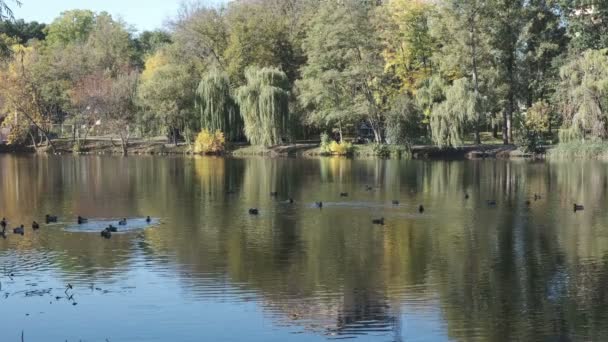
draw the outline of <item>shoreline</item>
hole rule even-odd
[[[418,145],[412,146],[411,153],[406,153],[404,148],[398,147],[391,149],[385,156],[377,156],[373,150],[373,145],[354,145],[354,152],[348,155],[339,157],[358,159],[364,158],[395,159],[408,158],[412,159],[433,160],[508,159],[544,159],[544,156],[538,156],[523,153],[513,145],[499,145],[495,144],[479,145],[470,145],[454,148],[441,148],[430,145]],[[273,158],[278,157],[313,158],[330,157],[337,157],[331,155],[323,154],[320,150],[318,143],[307,142],[281,145],[268,148],[246,145],[233,145],[228,147],[223,156],[240,157],[260,156]],[[128,155],[192,155],[189,144],[181,143],[176,145],[157,140],[132,141],[129,145]],[[56,148],[56,154],[95,155],[112,154],[110,155],[123,154],[120,146],[108,140],[89,140],[82,151],[74,151],[72,142],[68,140],[55,140],[54,144]],[[42,147],[37,151],[31,146],[0,145],[0,153],[16,154],[45,153],[47,147]]]

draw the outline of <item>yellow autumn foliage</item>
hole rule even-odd
[[[162,50],[161,50],[152,55],[148,57],[145,62],[145,67],[141,75],[141,80],[146,80],[152,77],[156,71],[165,65],[169,63],[169,60],[165,54]]]
[[[339,143],[335,141],[332,141],[329,146],[329,149],[332,154],[339,155],[346,155],[352,152],[353,147],[351,143],[345,142]]]
[[[225,147],[225,140],[224,133],[217,129],[214,133],[204,128],[198,135],[195,141],[194,146],[194,152],[206,154],[223,152]]]

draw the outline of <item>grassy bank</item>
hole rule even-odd
[[[559,144],[551,148],[547,152],[547,158],[554,160],[583,159],[595,159],[608,160],[608,142],[587,142],[585,143],[575,142],[573,143],[565,143]]]

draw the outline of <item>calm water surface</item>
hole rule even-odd
[[[442,162],[323,159],[245,159],[149,157],[45,157],[0,155],[0,216],[7,216],[12,226],[28,223],[25,237],[11,234],[0,242],[0,316],[2,320],[1,341],[20,341],[22,330],[26,341],[325,341],[329,339],[354,339],[358,341],[503,341],[608,340],[608,213],[606,209],[608,163],[535,163],[492,161]],[[77,215],[101,219],[155,217],[159,224],[103,240],[98,233],[71,229]],[[46,212],[59,215],[59,223],[34,232],[29,227],[32,220],[42,221]],[[385,217],[386,226],[372,226],[371,219]],[[573,213],[573,202],[585,204],[584,212]],[[260,216],[250,216],[247,211],[254,206],[260,209]],[[314,208],[314,201],[324,201],[323,210]],[[485,204],[490,198],[498,202],[494,208]],[[421,215],[416,210],[421,203],[427,210]],[[400,206],[391,205],[392,199],[400,199]],[[533,201],[534,193],[542,194],[542,199]],[[292,196],[294,205],[283,202]],[[278,199],[268,195],[278,190]]]

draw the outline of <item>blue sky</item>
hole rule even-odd
[[[175,16],[184,0],[19,0],[23,3],[21,7],[17,7],[9,3],[13,9],[16,18],[22,18],[28,21],[35,21],[49,23],[62,12],[71,9],[90,9],[96,11],[106,11],[115,16],[120,16],[129,24],[135,27],[138,31],[147,30],[151,30],[162,27],[168,18]],[[227,0],[200,0],[199,2],[206,4],[215,4],[225,2]]]

